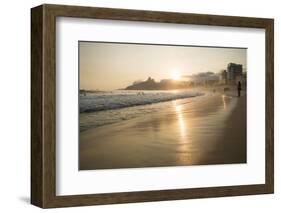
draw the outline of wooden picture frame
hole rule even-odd
[[[241,17],[177,13],[133,10],[100,8],[73,6],[53,5],[45,4],[31,9],[31,120],[31,203],[39,207],[46,208],[91,205],[125,203],[170,200],[227,196],[262,194],[273,193],[274,189],[274,23],[273,19]],[[134,21],[186,24],[218,26],[244,27],[251,28],[260,28],[265,29],[266,39],[266,142],[265,152],[266,152],[265,184],[251,185],[241,185],[201,188],[130,192],[60,196],[56,196],[56,82],[56,17],[89,18]]]

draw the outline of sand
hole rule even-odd
[[[149,114],[130,120],[87,130],[80,133],[79,154],[79,170],[86,170],[99,169],[132,168],[170,166],[204,165],[217,164],[246,163],[246,95],[242,93],[241,97],[214,92],[198,97],[179,100],[158,104],[166,104],[166,107],[153,114]]]

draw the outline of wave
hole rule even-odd
[[[136,106],[151,104],[179,99],[189,98],[198,96],[203,95],[203,93],[191,91],[170,91],[169,92],[165,91],[117,91],[96,93],[92,93],[85,96],[80,95],[80,101],[79,105],[80,109],[79,108],[80,113],[94,112],[117,109],[129,107]]]

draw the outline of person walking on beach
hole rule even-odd
[[[242,88],[241,87],[241,82],[239,81],[237,86],[238,96],[239,97],[240,97]]]

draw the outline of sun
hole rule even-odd
[[[173,71],[172,71],[171,75],[171,79],[174,80],[180,80],[181,76],[179,72],[175,70]]]

